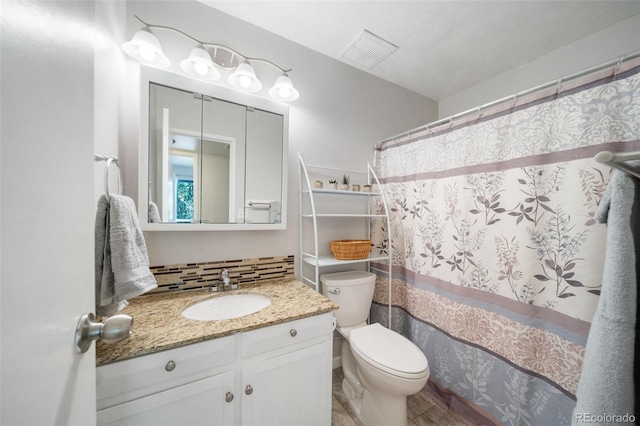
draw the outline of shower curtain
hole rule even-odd
[[[609,167],[593,161],[594,154],[604,150],[618,152],[640,150],[640,67],[636,61],[617,73],[609,69],[584,79],[562,84],[511,102],[497,110],[479,113],[464,123],[456,122],[419,135],[377,144],[374,165],[392,218],[389,231],[382,220],[372,222],[372,242],[383,251],[388,246],[387,230],[392,239],[392,327],[421,347],[430,364],[431,374],[426,390],[472,424],[543,425],[570,425],[589,327],[600,294],[605,250],[606,225],[597,223],[594,217],[612,172]],[[373,321],[388,324],[388,283],[385,274],[379,273],[371,316]],[[384,271],[388,266],[376,263],[376,267]]]

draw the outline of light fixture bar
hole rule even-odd
[[[170,67],[170,59],[164,55],[160,44],[151,29],[164,29],[179,33],[197,44],[186,58],[180,62],[180,68],[186,73],[196,78],[211,81],[217,80],[222,76],[216,67],[231,71],[226,80],[232,87],[245,92],[254,93],[262,90],[262,83],[258,78],[250,62],[262,62],[272,66],[281,72],[281,76],[277,79],[275,84],[269,91],[269,96],[275,100],[289,102],[299,98],[299,93],[294,87],[287,73],[293,69],[284,69],[267,59],[248,57],[235,50],[220,44],[202,41],[178,29],[163,25],[151,24],[134,15],[137,20],[145,26],[136,33],[131,41],[123,43],[122,48],[130,56],[144,64],[164,68]],[[208,52],[206,47],[210,48]]]
[[[136,15],[133,16],[138,20],[144,25],[149,28],[156,28],[169,30],[177,32],[194,41],[200,45],[213,47],[214,48],[220,48],[228,51],[238,56],[244,61],[261,62],[266,63],[278,69],[283,73],[287,73],[292,71],[292,69],[284,69],[271,61],[266,59],[245,56],[236,50],[224,45],[219,44],[215,43],[205,42],[194,37],[178,29],[172,27],[160,25],[152,24],[148,23],[144,21]]]

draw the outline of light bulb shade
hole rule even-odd
[[[281,101],[293,101],[299,98],[299,92],[294,88],[292,83],[290,79],[286,73],[285,73],[277,79],[273,87],[269,90],[269,94],[271,98]]]
[[[125,42],[122,46],[123,50],[130,56],[142,63],[148,65],[162,68],[166,68],[170,66],[170,61],[164,54],[158,40],[157,39],[148,28],[143,28],[135,34],[131,41]]]
[[[228,78],[229,83],[234,87],[241,90],[249,92],[256,92],[262,89],[262,83],[256,78],[254,68],[246,61],[238,65],[236,69]]]
[[[218,80],[220,77],[220,72],[216,69],[209,53],[201,46],[200,46],[193,49],[190,54],[189,57],[180,62],[181,68],[190,75],[207,80]]]

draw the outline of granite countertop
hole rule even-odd
[[[336,304],[298,280],[289,279],[242,285],[239,289],[214,293],[204,290],[165,293],[141,296],[129,301],[129,305],[120,312],[133,317],[133,333],[127,340],[114,344],[106,344],[102,341],[97,341],[96,352],[96,362],[97,366],[216,338],[325,313],[338,309]],[[255,313],[234,319],[211,321],[191,320],[181,316],[181,312],[188,306],[209,298],[242,293],[262,294],[271,298],[271,303],[265,308]]]

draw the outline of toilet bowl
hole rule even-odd
[[[366,322],[372,300],[375,283],[375,275],[364,271],[352,271],[325,275],[320,276],[325,295],[340,306],[336,312],[337,330],[345,339],[341,352],[341,361],[344,377],[342,388],[346,397],[357,416],[366,426],[385,425],[406,425],[407,419],[406,397],[420,391],[426,384],[429,374],[429,366],[423,352],[414,344],[403,336],[376,323],[369,326]]]
[[[376,323],[371,325],[353,330],[350,334],[349,346],[356,361],[358,374],[362,382],[364,390],[362,400],[361,419],[365,425],[405,425],[407,420],[406,397],[418,392],[425,386],[430,372],[426,358],[420,349],[403,336]]]

